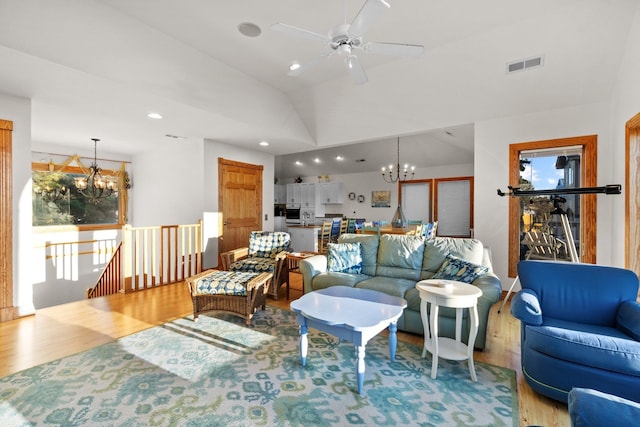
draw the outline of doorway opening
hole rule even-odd
[[[577,256],[581,262],[594,263],[596,251],[596,194],[579,194],[533,197],[512,197],[509,201],[509,277],[517,277],[516,267],[519,260],[537,258],[563,260],[569,260],[573,244]],[[597,135],[510,144],[509,149],[509,185],[513,187],[540,190],[544,189],[590,187],[595,186],[597,181]],[[563,225],[563,217],[568,221]]]

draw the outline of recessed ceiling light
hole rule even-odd
[[[314,161],[316,163],[320,163],[320,159],[319,158],[315,158]]]
[[[247,22],[243,22],[238,25],[238,29],[240,33],[248,37],[256,37],[260,35],[261,34],[261,30],[259,26],[253,23]]]
[[[161,114],[153,112],[147,114],[147,117],[154,119],[161,119],[164,117]]]
[[[297,166],[302,166],[302,162],[298,161],[296,161],[295,164]]]
[[[344,157],[340,155],[337,155],[336,158],[336,160],[340,161],[344,160]]]
[[[269,146],[269,143],[268,142],[263,140],[264,141],[260,141],[259,144],[261,146]]]
[[[299,69],[300,69],[301,66],[302,65],[297,62],[293,62],[289,67],[290,71],[295,71]]]

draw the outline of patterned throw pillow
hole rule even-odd
[[[487,267],[475,264],[454,256],[447,254],[444,261],[438,270],[431,279],[438,279],[453,280],[467,283],[471,283],[479,276],[488,272],[488,268]]]
[[[361,246],[360,242],[356,242],[352,243],[328,243],[327,266],[327,270],[330,272],[340,272],[354,274],[361,274],[362,270],[362,263]]]

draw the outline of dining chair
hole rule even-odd
[[[363,234],[376,234],[380,235],[380,227],[370,226],[363,226],[362,231]]]
[[[357,223],[355,218],[350,218],[348,219],[347,220],[347,233],[355,233],[357,228]]]
[[[328,249],[328,244],[331,240],[331,233],[333,222],[331,221],[325,221],[322,225],[318,238],[318,252],[327,254]]]
[[[340,235],[347,233],[348,227],[348,220],[346,219],[342,219],[340,223]]]

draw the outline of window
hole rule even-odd
[[[403,181],[399,183],[401,204],[407,220],[420,220],[424,222],[438,221],[438,236],[472,237],[473,230],[473,177],[455,177],[453,178],[443,178]]]
[[[33,210],[32,225],[37,227],[48,226],[74,226],[86,229],[118,227],[125,223],[127,191],[129,187],[129,179],[123,163],[120,171],[101,169],[100,174],[110,182],[113,190],[105,189],[103,196],[98,199],[94,199],[83,194],[76,185],[76,179],[85,177],[89,171],[85,167],[68,165],[68,161],[59,166],[52,162],[48,163],[32,163],[32,204]],[[79,159],[75,155],[72,159]]]

